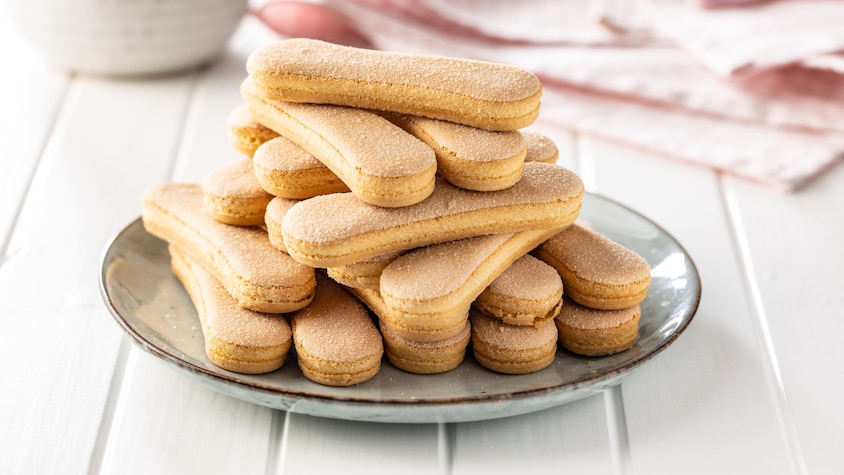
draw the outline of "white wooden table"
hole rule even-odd
[[[225,116],[241,101],[238,91],[247,54],[272,36],[247,20],[224,58],[204,69],[152,80],[110,80],[74,75],[51,69],[11,30],[6,17],[0,17],[0,149],[3,153],[0,177],[0,428],[0,473],[276,474],[321,473],[407,474],[527,473],[542,469],[556,473],[623,474],[844,474],[844,345],[844,166],[838,166],[799,194],[785,194],[698,168],[575,135],[541,122],[538,127],[556,140],[562,152],[560,163],[580,173],[588,188],[629,205],[663,226],[687,248],[702,275],[703,297],[695,320],[673,346],[617,386],[593,397],[532,414],[482,422],[410,425],[349,422],[276,411],[224,396],[199,385],[131,344],[104,306],[97,287],[99,257],[108,239],[140,214],[140,193],[153,183],[169,180],[199,181],[211,170],[237,157],[225,137]]]

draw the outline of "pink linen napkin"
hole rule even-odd
[[[650,34],[638,13],[623,0],[597,2],[602,8],[586,7],[578,0],[533,0],[518,3],[510,18],[519,19],[519,29],[508,23],[502,2],[492,1],[489,8],[476,8],[478,0],[423,0],[416,2],[397,0],[328,0],[326,5],[345,18],[374,47],[386,50],[458,56],[515,64],[536,72],[546,87],[540,117],[574,131],[615,141],[787,190],[798,190],[844,155],[844,78],[827,65],[824,71],[795,66],[730,80],[718,78],[685,52]],[[565,5],[568,23],[557,31],[544,25],[551,11],[562,12]]]
[[[684,0],[650,0],[646,4],[645,15],[649,24],[662,35],[670,39],[704,65],[722,78],[756,74],[777,67],[797,63],[815,56],[844,51],[844,2],[837,0],[785,0],[766,2],[742,8],[701,9]]]

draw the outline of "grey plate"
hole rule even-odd
[[[553,364],[542,371],[526,375],[502,375],[489,371],[475,362],[469,350],[465,361],[453,371],[436,375],[415,375],[393,368],[385,358],[380,372],[373,379],[352,387],[336,388],[316,384],[304,378],[298,368],[293,349],[282,369],[263,375],[245,375],[229,372],[213,365],[205,356],[203,339],[195,309],[180,283],[172,274],[166,244],[145,231],[139,218],[115,236],[105,249],[101,264],[100,288],[105,302],[116,320],[134,343],[147,352],[171,364],[178,370],[213,389],[237,398],[273,408],[332,418],[387,422],[454,422],[490,419],[527,413],[570,402],[596,393],[615,384],[670,345],[690,323],[699,303],[701,288],[699,276],[692,260],[678,242],[653,222],[620,204],[594,194],[586,194],[581,214],[596,230],[642,255],[652,265],[652,279],[648,296],[642,306],[639,339],[633,348],[619,354],[603,357],[581,357],[560,348]]]

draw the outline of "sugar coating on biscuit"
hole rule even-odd
[[[642,308],[637,304],[620,310],[597,310],[580,305],[569,299],[565,299],[561,313],[553,320],[559,332],[559,340],[564,347],[573,352],[589,356],[597,356],[613,354],[630,349],[637,341]]]
[[[529,130],[522,130],[521,132],[526,145],[526,152],[525,161],[530,162],[535,161],[539,162],[552,163],[556,162],[559,152],[555,142],[546,136],[537,132]]]
[[[354,362],[380,355],[383,350],[381,336],[363,305],[337,284],[318,273],[317,291],[313,302],[308,306],[292,314],[294,336],[298,350],[300,346],[314,357],[329,363],[339,363]]]
[[[251,159],[245,158],[224,165],[214,170],[207,175],[202,184],[203,191],[219,197],[250,198],[269,200],[268,194],[260,185],[254,173]]]
[[[315,197],[304,201],[293,208],[284,219],[284,240],[290,249],[289,238],[304,247],[313,244],[343,244],[343,249],[348,249],[347,240],[369,240],[368,234],[381,234],[390,246],[376,242],[372,243],[371,255],[361,255],[359,260],[377,255],[427,244],[494,232],[506,232],[545,226],[558,227],[564,223],[556,221],[573,221],[580,209],[580,200],[584,192],[582,180],[573,173],[555,165],[540,163],[526,164],[523,177],[517,184],[507,189],[492,193],[465,190],[455,187],[440,179],[435,186],[434,193],[421,203],[401,208],[388,209],[366,204],[349,194],[336,194]],[[530,211],[542,213],[545,208],[563,205],[572,211],[570,216],[532,218]],[[459,228],[444,235],[441,231],[446,218],[459,221]],[[408,236],[404,233],[412,225],[420,225],[416,235]],[[484,213],[483,217],[476,221],[473,213]],[[541,222],[527,222],[534,218]],[[407,245],[396,241],[407,240]]]
[[[591,281],[614,285],[625,285],[630,283],[649,279],[650,273],[650,267],[646,260],[635,252],[594,231],[585,228],[577,225],[568,228],[541,245],[542,250],[553,255],[569,269],[580,278]]]
[[[428,246],[409,252],[391,262],[383,271],[381,277],[381,292],[399,296],[406,299],[426,300],[446,295],[463,285],[483,262],[504,243],[513,237],[514,233],[501,234],[475,237]],[[449,271],[444,273],[445,265]]]
[[[509,268],[490,284],[488,288],[492,293],[516,299],[533,300],[542,299],[549,296],[561,295],[563,291],[563,284],[556,270],[533,256],[525,255],[514,262]]]
[[[609,329],[617,327],[627,322],[637,314],[641,312],[638,304],[628,308],[616,310],[604,310],[594,309],[578,304],[567,298],[564,298],[564,303],[559,316],[555,317],[560,321],[569,327],[586,330]]]
[[[262,187],[269,193],[279,197],[295,199],[303,199],[312,197],[317,195],[338,192],[348,192],[349,188],[327,166],[305,150],[285,137],[277,137],[261,145],[255,152],[252,159],[252,163],[256,177]]]
[[[470,313],[470,317],[474,335],[486,344],[504,350],[517,351],[546,346],[550,341],[557,342],[557,330],[552,321],[549,320],[538,326],[518,326],[505,324],[480,312],[474,311]]]
[[[197,184],[181,183],[162,183],[148,188],[143,195],[143,219],[145,228],[154,235],[178,246],[192,257],[205,264],[244,307],[267,312],[279,312],[292,311],[305,305],[311,300],[315,283],[313,268],[300,264],[271,245],[266,232],[257,228],[232,226],[220,223],[208,216],[204,208],[201,186]]]
[[[257,122],[253,117],[246,105],[244,104],[233,109],[227,118],[226,123],[228,131],[228,136],[232,145],[237,151],[245,154],[251,156],[260,145],[273,138],[278,136],[277,133]]]
[[[263,168],[270,170],[296,171],[317,168],[327,168],[324,164],[311,154],[285,137],[280,136],[268,141],[260,146],[253,157],[256,164]]]
[[[267,45],[253,52],[247,60],[247,69],[251,75],[264,78],[274,75],[295,75],[305,77],[325,77],[377,83],[399,84],[452,91],[468,97],[499,102],[524,99],[536,95],[541,87],[536,75],[515,66],[464,59],[414,55],[346,47],[316,40],[290,39]]]
[[[230,371],[252,374],[270,372],[282,366],[292,342],[290,326],[282,315],[263,313],[241,308],[236,301],[216,278],[200,264],[184,255],[176,246],[169,245],[173,272],[183,284],[195,306],[201,325],[207,354],[212,363]]]

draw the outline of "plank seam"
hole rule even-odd
[[[0,243],[0,269],[7,263],[9,258],[8,254],[9,246],[11,245],[12,237],[22,214],[23,209],[27,201],[38,170],[41,165],[47,145],[50,141],[55,131],[55,126],[67,101],[71,87],[75,84],[75,73],[68,73],[67,79],[61,92],[61,99],[57,101],[53,109],[47,122],[49,132],[43,139],[37,154],[37,159],[28,177],[22,194],[22,198],[19,202],[12,217],[8,231]]]
[[[101,473],[105,454],[111,434],[117,412],[118,401],[123,390],[129,357],[130,347],[126,338],[121,338],[117,356],[110,383],[94,446],[90,455],[88,473],[92,475]]]
[[[633,472],[630,451],[629,439],[621,384],[619,384],[604,390],[604,400],[607,418],[609,442],[610,450],[616,471],[620,475],[625,475]]]
[[[764,303],[753,264],[746,232],[744,228],[735,188],[723,174],[719,174],[718,184],[723,207],[728,218],[727,223],[733,245],[738,255],[738,265],[742,272],[742,280],[750,298],[750,312],[756,317],[751,319],[751,325],[759,341],[765,366],[765,376],[772,390],[773,402],[779,416],[778,421],[787,446],[792,472],[802,474],[808,473],[800,446],[790,409],[769,325]]]
[[[288,429],[288,413],[281,410],[274,410],[272,416],[266,465],[266,475],[275,475],[284,471],[279,472],[279,467],[283,467],[283,463],[286,455],[286,445]]]
[[[456,437],[456,425],[452,423],[444,423],[440,422],[438,426],[437,436],[438,440],[437,450],[438,454],[438,471],[439,475],[451,475],[453,471],[454,447]]]

